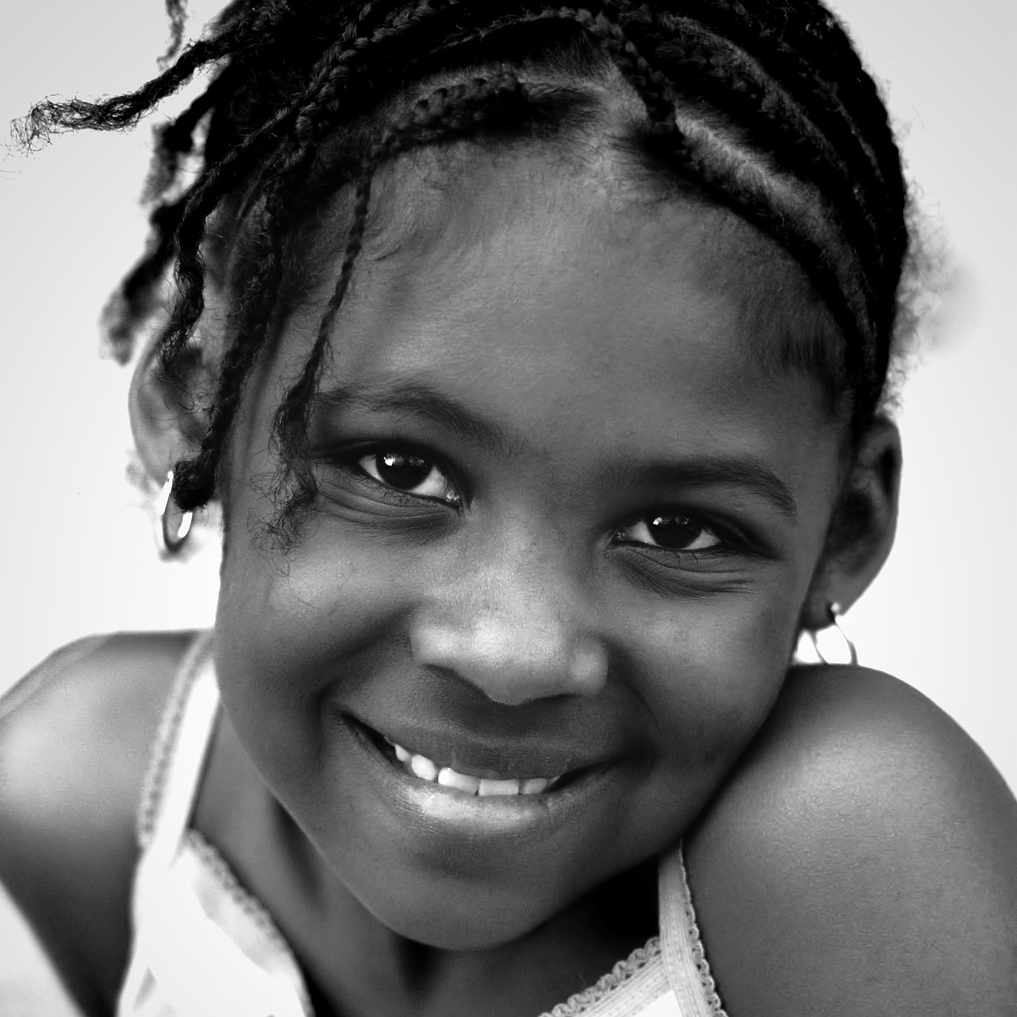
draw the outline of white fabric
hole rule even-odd
[[[297,965],[281,940],[254,920],[238,894],[229,892],[187,832],[218,710],[218,695],[209,640],[204,640],[187,656],[180,690],[187,698],[172,697],[166,744],[153,762],[160,789],[149,829],[142,829],[143,850],[136,874],[133,899],[133,937],[131,957],[117,1009],[118,1017],[296,1017],[312,1016]]]

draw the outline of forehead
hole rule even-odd
[[[458,172],[448,173],[449,159],[433,155],[392,169],[379,180],[363,252],[333,332],[333,356],[323,385],[385,390],[409,381],[454,391],[493,415],[523,412],[551,435],[568,436],[583,417],[583,433],[609,439],[636,432],[671,442],[709,413],[715,432],[722,422],[759,446],[771,440],[762,424],[769,419],[802,432],[829,430],[818,386],[802,375],[773,374],[759,354],[760,337],[746,312],[760,283],[760,267],[780,260],[775,248],[721,210],[635,188],[622,157],[603,146],[566,160],[535,149],[490,153],[475,149],[455,163]],[[335,229],[322,228],[318,263],[324,267],[311,299],[291,316],[284,347],[297,364],[306,353],[341,262],[346,222],[337,214]]]

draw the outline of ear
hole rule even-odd
[[[860,596],[881,569],[892,547],[896,526],[902,457],[898,428],[889,420],[880,416],[871,426],[858,447],[833,513],[824,550],[802,611],[801,628],[818,630],[830,625],[829,606],[836,603],[845,611]]]
[[[134,371],[129,394],[129,416],[136,448],[147,473],[159,486],[165,481],[167,473],[179,460],[190,457],[197,451],[204,433],[206,416],[202,408],[203,372],[198,351],[183,354],[187,362],[180,368],[180,381],[168,378],[159,363],[156,345],[153,341],[144,350]]]

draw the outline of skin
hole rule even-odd
[[[1017,894],[1005,844],[1014,829],[1012,803],[977,750],[930,706],[883,675],[834,669],[788,676],[788,658],[801,625],[821,625],[829,601],[851,602],[879,568],[892,537],[898,455],[895,430],[877,425],[845,471],[843,422],[829,417],[814,379],[766,371],[741,318],[740,255],[750,240],[714,209],[638,200],[610,152],[564,170],[540,152],[520,151],[471,163],[472,187],[434,191],[400,244],[367,244],[309,431],[320,495],[295,546],[285,554],[266,540],[273,408],[308,352],[329,287],[328,272],[284,323],[274,355],[259,366],[235,430],[225,476],[227,539],[215,657],[224,708],[194,822],[275,916],[328,1014],[537,1014],[587,984],[655,932],[654,859],[684,836],[701,926],[730,1014],[962,1012],[970,1000],[1003,1000],[1008,908]],[[12,833],[0,863],[87,1013],[106,1013],[126,958],[131,814],[174,654],[137,690],[150,645],[142,636],[36,678],[0,728],[1,806]],[[429,799],[363,735],[365,727],[459,769],[484,775],[542,776],[590,768],[528,812],[456,815],[447,798]],[[67,797],[40,809],[13,751],[32,737],[50,747],[33,779]],[[828,540],[843,483],[854,485],[866,509],[849,542]],[[153,473],[179,453],[187,422],[153,428]],[[378,454],[417,455],[417,486],[398,491]],[[101,763],[109,800],[89,827],[81,804]],[[649,519],[681,516],[681,549],[656,547]],[[82,772],[75,747],[119,740],[128,748]],[[946,875],[965,886],[965,907],[942,905]],[[905,871],[890,863],[885,837],[911,846]],[[944,980],[976,959],[979,982]],[[874,941],[885,959],[875,966],[855,948]],[[706,475],[699,466],[722,459],[741,468]],[[65,830],[95,829],[69,852]],[[43,896],[68,901],[63,913],[38,903]],[[858,988],[859,962],[875,972]],[[920,916],[938,908],[934,930]]]

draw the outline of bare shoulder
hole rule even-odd
[[[161,711],[191,633],[124,634],[86,639],[57,651],[9,691],[0,704],[0,877],[33,927],[64,979],[87,1013],[107,1011],[126,958],[131,877],[136,859],[135,821],[144,774]]]
[[[816,667],[793,670],[771,718],[686,846],[689,873],[707,953],[730,1017],[763,1017],[780,1014],[846,1015],[1013,1014],[1017,995],[1017,802],[985,755],[955,723],[916,690],[884,674],[859,668]]]

